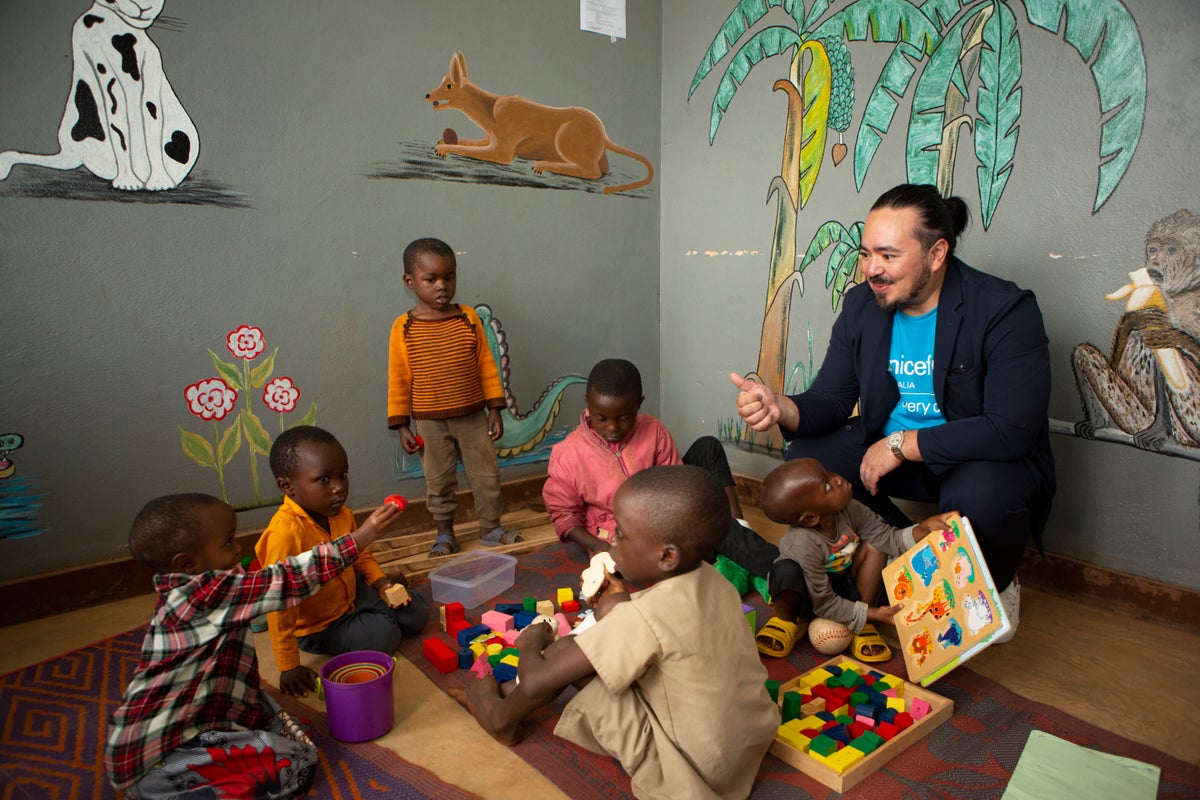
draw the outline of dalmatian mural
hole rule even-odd
[[[72,32],[72,84],[58,132],[59,153],[44,155],[9,150],[0,152],[0,180],[7,179],[14,165],[40,166],[58,170],[73,170],[82,166],[117,189],[129,191],[157,191],[174,189],[186,178],[197,161],[200,143],[196,128],[174,92],[163,69],[160,53],[147,31],[163,9],[164,0],[97,0],[76,20]]]

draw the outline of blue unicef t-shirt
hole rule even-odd
[[[889,363],[889,371],[895,379],[900,393],[900,399],[883,428],[885,434],[900,430],[912,430],[942,424],[945,420],[938,406],[933,387],[933,356],[937,317],[936,307],[928,313],[914,317],[901,312],[894,313]]]

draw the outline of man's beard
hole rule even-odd
[[[921,297],[932,279],[932,272],[927,258],[922,257],[922,269],[917,276],[910,292],[904,297],[887,302],[881,295],[875,293],[875,299],[878,307],[885,311],[899,311],[914,305]]]

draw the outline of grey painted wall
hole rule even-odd
[[[1024,91],[1016,165],[990,229],[981,226],[973,160],[959,157],[954,190],[971,205],[975,221],[958,247],[963,260],[1035,290],[1046,319],[1054,367],[1051,418],[1072,422],[1083,418],[1070,364],[1071,348],[1090,341],[1107,354],[1122,306],[1103,297],[1128,281],[1127,273],[1144,264],[1143,239],[1152,222],[1185,207],[1196,211],[1198,167],[1188,132],[1200,121],[1195,84],[1200,77],[1194,42],[1200,31],[1200,10],[1191,0],[1127,0],[1147,55],[1148,99],[1140,146],[1120,185],[1098,213],[1091,213],[1096,189],[1101,118],[1097,93],[1087,66],[1059,36],[1031,26],[1015,2],[1022,53]],[[664,1],[663,146],[661,296],[663,416],[681,441],[717,430],[718,422],[736,417],[728,373],[756,369],[775,205],[765,202],[771,178],[779,174],[786,101],[771,85],[787,73],[787,59],[775,58],[757,66],[737,92],[710,148],[708,141],[709,109],[720,73],[710,76],[687,103],[689,85],[707,46],[736,3],[731,0]],[[1200,588],[1200,549],[1197,545],[1200,463],[1057,434],[1053,438],[1060,488],[1045,541],[1047,549],[1104,566]],[[911,87],[860,192],[855,190],[851,156],[834,169],[827,152],[815,193],[799,215],[797,236],[801,253],[821,222],[861,220],[878,194],[905,179],[903,144]],[[807,359],[806,326],[812,326],[816,365],[823,357],[832,317],[822,258],[805,273],[805,292],[792,306],[789,363]],[[891,45],[851,42],[857,89],[853,133]],[[764,475],[777,461],[731,449],[731,460],[745,472]],[[776,8],[769,21],[795,29],[789,17]]]
[[[123,555],[129,520],[146,499],[168,491],[217,491],[215,476],[184,458],[177,429],[205,430],[184,406],[183,387],[214,373],[207,349],[229,360],[222,337],[242,323],[259,325],[278,352],[275,374],[291,376],[351,454],[355,504],[369,505],[389,491],[420,494],[419,484],[392,481],[393,437],[384,428],[384,366],[390,321],[411,304],[399,280],[399,251],[415,235],[441,235],[460,252],[460,302],[489,302],[510,335],[516,396],[527,406],[553,378],[614,354],[634,359],[646,375],[649,411],[659,411],[683,444],[734,416],[728,373],[755,367],[773,217],[766,190],[779,169],[785,102],[770,86],[787,68],[781,59],[757,67],[739,91],[712,147],[707,142],[713,78],[686,100],[695,67],[734,0],[630,2],[629,39],[616,43],[578,31],[577,5],[546,0],[425,5],[366,1],[343,4],[335,15],[316,3],[169,0],[163,15],[175,21],[151,28],[173,85],[199,130],[203,148],[193,178],[225,186],[249,208],[17,196],[40,179],[32,168],[19,168],[0,187],[5,392],[0,399],[0,429],[26,437],[12,458],[41,498],[39,537],[0,542],[0,580]],[[1196,208],[1197,169],[1187,133],[1197,125],[1195,50],[1200,14],[1189,0],[1127,0],[1146,50],[1149,87],[1144,130],[1135,160],[1109,202],[1094,215],[1100,110],[1087,67],[1059,38],[1018,19],[1026,75],[1017,166],[989,231],[980,225],[971,164],[960,162],[955,184],[977,215],[959,250],[965,260],[1036,290],[1046,317],[1055,369],[1051,417],[1070,422],[1082,417],[1069,363],[1071,347],[1086,340],[1107,351],[1121,308],[1103,298],[1143,262],[1142,241],[1150,223],[1180,208]],[[423,101],[457,48],[465,51],[472,78],[493,91],[518,93],[550,105],[584,105],[598,113],[613,139],[652,158],[658,175],[643,197],[602,197],[588,192],[363,177],[400,157],[401,143],[436,142],[444,127],[474,131],[458,112],[434,114]],[[1055,435],[1060,485],[1046,547],[1096,564],[1199,587],[1200,463]],[[54,2],[0,6],[0,148],[51,152],[70,81],[69,31],[85,3]],[[825,219],[861,220],[875,195],[903,179],[902,135],[887,138],[860,193],[855,190],[849,160],[826,171],[799,222],[801,245]],[[819,365],[833,314],[819,265],[793,307],[789,358],[806,361],[808,326]],[[860,85],[855,118],[889,48],[851,44]],[[232,500],[250,494],[245,450],[228,467]],[[736,468],[762,476],[776,462],[730,449]],[[559,421],[572,425],[582,402],[570,390]],[[613,168],[638,177],[641,166],[617,156]],[[244,527],[262,524],[267,510],[241,514]],[[260,458],[264,495],[272,483]]]
[[[662,17],[657,3],[631,3],[628,39],[616,42],[578,29],[578,5],[540,0],[432,4],[359,1],[343,4],[170,0],[150,34],[159,47],[168,77],[199,130],[202,145],[194,179],[226,185],[247,207],[20,197],[47,177],[47,169],[18,166],[0,188],[0,280],[3,286],[4,391],[0,399],[0,428],[26,440],[10,457],[42,496],[38,520],[45,534],[0,543],[0,580],[124,555],[129,524],[142,502],[169,491],[218,492],[215,474],[190,462],[180,450],[180,426],[212,439],[212,428],[186,411],[184,386],[215,374],[208,350],[232,362],[223,337],[242,323],[260,326],[277,357],[274,375],[289,375],[301,390],[300,406],[319,402],[318,424],[336,433],[348,450],[353,473],[352,505],[369,506],[395,490],[419,497],[422,486],[392,480],[395,436],[385,428],[387,335],[393,318],[413,305],[400,280],[402,248],[415,236],[438,235],[459,251],[459,302],[490,304],[510,337],[514,391],[524,411],[555,376],[588,370],[598,358],[619,352],[656,374],[658,355],[658,184],[634,197],[429,180],[371,179],[365,175],[400,158],[402,141],[435,144],[446,126],[471,137],[476,128],[456,111],[434,113],[423,98],[446,73],[452,51],[464,50],[472,79],[495,92],[520,94],[551,106],[588,106],[604,120],[610,138],[658,162]],[[52,153],[71,78],[70,30],[87,3],[57,1],[0,6],[0,148]],[[231,501],[252,495],[246,446],[226,468]],[[575,386],[567,392],[559,424],[574,425],[583,401]],[[613,168],[640,178],[642,166],[614,155]],[[274,489],[264,456],[257,461],[264,496]],[[240,516],[245,528],[265,522],[269,509]],[[263,423],[278,432],[278,415]]]

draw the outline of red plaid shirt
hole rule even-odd
[[[143,644],[141,658],[118,709],[113,716],[105,754],[105,768],[113,785],[122,791],[136,782],[158,762],[203,731],[241,728],[258,731],[270,727],[271,715],[262,701],[257,658],[248,624],[254,617],[296,605],[343,571],[359,554],[353,538],[346,536],[253,573],[233,570],[191,575],[176,573],[155,575],[158,602]]]

